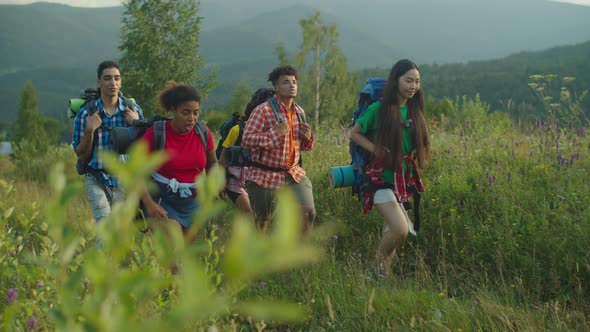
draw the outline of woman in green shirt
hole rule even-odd
[[[419,69],[412,61],[405,59],[397,62],[392,68],[387,80],[381,100],[372,104],[359,118],[351,133],[351,139],[371,154],[366,171],[373,181],[374,196],[371,191],[366,207],[376,206],[384,221],[382,236],[377,255],[379,271],[382,276],[388,275],[396,250],[406,239],[408,232],[408,222],[400,202],[405,202],[410,196],[406,186],[414,185],[422,192],[423,187],[418,175],[417,165],[423,166],[430,158],[430,144],[428,132],[423,112],[424,99]]]

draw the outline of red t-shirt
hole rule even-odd
[[[170,121],[166,121],[166,129],[165,150],[168,154],[169,158],[156,172],[169,179],[175,178],[182,183],[193,183],[199,174],[204,171],[207,162],[206,153],[200,135],[193,130],[186,134],[178,134],[171,128]],[[148,144],[150,153],[154,148],[153,127],[149,127],[141,139]],[[208,151],[214,151],[214,146],[212,133],[207,129],[208,145]]]

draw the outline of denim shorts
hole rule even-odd
[[[153,181],[157,186],[157,192],[151,195],[153,200],[161,206],[167,213],[169,218],[177,221],[184,228],[189,228],[192,224],[194,215],[198,209],[199,205],[196,197],[181,197],[178,192],[173,192],[168,186],[168,185]],[[148,214],[147,213],[144,208],[144,214]]]

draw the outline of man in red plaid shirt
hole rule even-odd
[[[265,231],[272,218],[276,203],[275,194],[276,190],[288,185],[295,193],[301,206],[303,218],[303,232],[307,231],[311,226],[316,216],[311,182],[305,175],[305,171],[300,165],[301,151],[307,151],[312,149],[314,142],[310,125],[305,122],[305,115],[303,109],[293,101],[297,94],[297,70],[289,65],[276,67],[269,75],[268,79],[272,84],[275,91],[275,97],[280,107],[278,114],[274,113],[269,101],[262,103],[253,110],[245,126],[241,143],[244,148],[249,149],[252,157],[252,166],[245,170],[246,187],[254,214],[259,227]]]

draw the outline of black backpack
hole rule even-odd
[[[285,121],[281,113],[278,101],[275,97],[275,93],[273,89],[269,88],[261,88],[255,91],[246,107],[245,112],[246,119],[248,119],[253,109],[265,102],[268,101],[275,117],[278,122],[282,122]],[[244,125],[240,124],[240,132],[235,144],[227,148],[224,158],[226,167],[235,166],[241,166],[239,167],[253,165],[249,150],[241,147],[241,143]],[[306,122],[304,116],[298,112],[297,115],[300,122],[304,123]],[[255,166],[267,169],[264,165],[256,164]],[[300,166],[302,162],[300,157],[299,164]]]
[[[166,130],[165,122],[171,118],[158,115],[155,115],[147,119],[139,120],[135,120],[133,125],[129,127],[116,127],[111,130],[110,139],[111,148],[115,152],[121,154],[126,154],[130,146],[140,138],[142,137],[147,129],[148,128],[153,126],[154,140],[154,150],[163,150],[165,146]],[[194,129],[201,139],[206,153],[208,150],[208,140],[207,127],[204,122],[198,121],[195,126]]]
[[[222,145],[228,135],[230,131],[234,126],[241,123],[243,128],[244,121],[240,121],[240,115],[238,112],[234,112],[231,117],[231,118],[222,123],[219,130],[220,139],[217,145],[216,151],[216,155],[219,160],[223,149]]]

